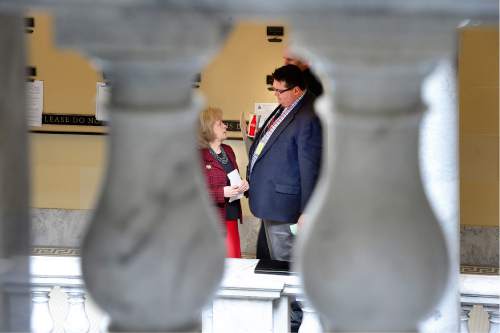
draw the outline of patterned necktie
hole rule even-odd
[[[271,128],[274,123],[279,117],[282,113],[284,109],[284,108],[280,106],[280,107],[276,113],[271,120],[270,120],[263,133],[263,135]]]

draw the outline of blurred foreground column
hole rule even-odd
[[[347,1],[312,1],[306,13],[293,19],[294,41],[298,52],[315,58],[315,63],[330,79],[330,94],[333,106],[325,99],[319,101],[318,108],[325,125],[324,165],[317,190],[308,209],[311,224],[307,222],[298,240],[297,263],[303,277],[304,288],[309,301],[326,321],[326,328],[335,332],[416,332],[426,318],[434,314],[443,302],[448,306],[437,315],[448,319],[445,331],[459,331],[458,302],[458,224],[452,234],[445,234],[431,209],[423,189],[419,167],[419,131],[422,115],[426,107],[422,101],[421,92],[423,81],[441,59],[453,56],[455,51],[456,28],[463,19],[495,16],[499,8],[491,1],[477,1],[474,8],[466,1],[437,1],[432,4],[422,1],[399,2],[391,1],[373,1],[366,3]]]
[[[195,75],[210,58],[225,35],[227,28],[210,7],[198,5],[196,1],[97,1],[91,0],[57,1],[19,1],[17,5],[34,6],[52,11],[55,16],[56,40],[61,47],[74,48],[92,56],[104,71],[111,84],[109,151],[108,168],[100,197],[82,249],[83,273],[87,289],[98,305],[111,316],[111,331],[183,331],[198,326],[202,307],[210,300],[218,285],[223,272],[224,258],[224,243],[218,220],[209,203],[207,190],[201,172],[196,139],[196,124],[199,112],[203,106],[199,98],[192,95],[191,85]]]
[[[62,45],[79,48],[102,60],[103,67],[111,82],[110,153],[106,178],[94,217],[85,240],[82,253],[84,278],[87,288],[94,299],[111,316],[111,331],[179,331],[190,330],[198,324],[204,304],[209,301],[216,289],[223,272],[224,258],[224,244],[217,219],[208,202],[208,196],[200,170],[196,138],[196,121],[203,104],[191,95],[192,80],[212,54],[224,35],[225,28],[214,12],[207,8],[199,8],[189,2],[174,5],[170,2],[130,2],[122,6],[118,1],[109,1],[95,9],[81,1],[81,7],[76,10],[70,6],[56,11],[58,38]]]
[[[29,183],[26,115],[25,110],[25,85],[26,79],[24,37],[24,23],[22,15],[14,12],[0,13],[0,332],[26,332],[30,330],[31,296],[29,288],[29,263],[28,259],[30,239],[29,200]]]

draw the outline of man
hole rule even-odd
[[[322,138],[321,124],[314,111],[313,103],[316,96],[306,90],[305,82],[300,69],[293,65],[286,65],[275,70],[273,74],[273,89],[279,105],[271,114],[257,134],[249,152],[249,164],[247,173],[250,185],[249,196],[250,211],[257,217],[263,220],[271,258],[277,260],[287,261],[291,259],[294,236],[290,228],[294,224],[298,223],[300,227],[304,220],[304,209],[317,181],[321,160]]]
[[[283,58],[285,64],[291,64],[297,66],[302,72],[306,85],[308,91],[311,92],[318,97],[323,94],[324,89],[321,83],[314,73],[310,69],[310,67],[307,61],[294,55],[287,49],[286,49],[284,53]]]
[[[289,64],[297,66],[302,72],[305,82],[307,91],[313,93],[317,97],[323,94],[324,89],[321,83],[317,77],[310,69],[309,63],[305,60],[301,58],[296,56],[287,48],[284,52],[283,56],[283,60],[285,65]],[[257,239],[256,254],[256,258],[261,259],[266,259],[270,258],[267,241],[264,228],[262,223],[259,230]]]

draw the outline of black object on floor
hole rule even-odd
[[[286,275],[295,274],[292,272],[290,272],[290,262],[286,261],[282,261],[269,259],[260,259],[255,268],[255,274],[269,274]]]

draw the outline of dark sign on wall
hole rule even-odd
[[[59,114],[42,114],[42,124],[53,125],[64,125],[87,126],[106,126],[106,122],[97,120],[95,116],[85,115],[60,114]]]
[[[239,132],[241,131],[240,122],[237,120],[223,120],[227,127],[227,131],[232,132]]]

